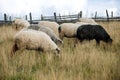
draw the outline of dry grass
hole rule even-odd
[[[109,22],[111,23],[105,22],[99,22],[111,36],[113,40],[113,44],[112,45],[108,45],[103,42],[101,42],[100,46],[96,46],[96,42],[94,40],[90,42],[86,41],[82,44],[78,43],[76,47],[74,47],[74,44],[73,39],[69,39],[65,38],[64,40],[64,44],[60,46],[61,50],[61,54],[62,53],[60,57],[58,57],[51,53],[47,53],[39,54],[40,52],[32,50],[30,50],[18,51],[15,56],[11,59],[9,56],[13,42],[13,37],[16,32],[13,30],[12,30],[11,26],[1,26],[0,29],[0,80],[120,80],[120,23],[118,22]]]

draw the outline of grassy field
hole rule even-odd
[[[0,80],[120,80],[120,22],[99,22],[99,24],[101,24],[110,35],[113,40],[113,41],[112,45],[109,45],[103,42],[101,42],[100,46],[96,46],[96,44],[95,40],[88,42],[89,41],[84,41],[83,44],[78,43],[75,48],[73,39],[69,39],[65,38],[64,40],[64,44],[60,46],[61,50],[61,54],[60,57],[55,56],[53,53],[47,53],[39,54],[40,52],[32,50],[28,51],[30,50],[19,51],[15,53],[17,54],[12,58],[9,57],[13,43],[13,38],[16,32],[9,26],[3,25],[5,26],[0,26]]]

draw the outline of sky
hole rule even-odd
[[[0,16],[4,15],[3,14],[3,13],[7,13],[9,15],[21,17],[22,16],[27,15],[31,12],[34,18],[38,18],[42,14],[46,16],[52,16],[55,11],[58,15],[60,13],[61,15],[76,14],[82,10],[83,12],[83,16],[85,17],[89,17],[94,16],[94,15],[96,11],[98,12],[98,16],[105,16],[105,10],[108,9],[109,14],[112,10],[116,16],[120,15],[120,10],[119,3],[120,5],[120,0],[0,0]]]

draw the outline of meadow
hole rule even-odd
[[[116,21],[112,21],[114,22],[97,22],[104,27],[104,28],[109,34],[113,40],[112,46],[103,42],[100,43],[100,46],[96,46],[96,44],[95,40],[90,41],[85,41],[81,44],[82,43],[78,43],[75,48],[74,45],[74,39],[72,39],[64,38],[63,42],[65,42],[63,44],[59,46],[61,50],[61,53],[59,57],[54,54],[50,52],[42,53],[38,51],[32,50],[17,51],[15,55],[11,58],[10,59],[10,54],[12,47],[13,43],[13,39],[16,32],[17,31],[13,30],[11,25],[4,25],[0,26],[0,80],[120,80],[120,22]]]

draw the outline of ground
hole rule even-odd
[[[96,46],[96,44],[95,40],[90,41],[84,41],[82,44],[78,42],[78,43],[75,48],[74,45],[74,39],[72,39],[64,38],[64,43],[60,46],[59,46],[61,50],[61,53],[59,57],[52,53],[48,52],[40,54],[41,52],[33,50],[25,50],[16,52],[16,55],[11,58],[9,56],[13,43],[13,39],[16,32],[16,31],[12,29],[11,25],[8,25],[0,26],[0,79],[3,80],[120,80],[120,62],[119,64],[120,58],[120,22],[115,21],[113,22],[97,22],[101,25],[102,25],[109,34],[113,40],[112,46],[103,42],[100,43],[100,46]]]

